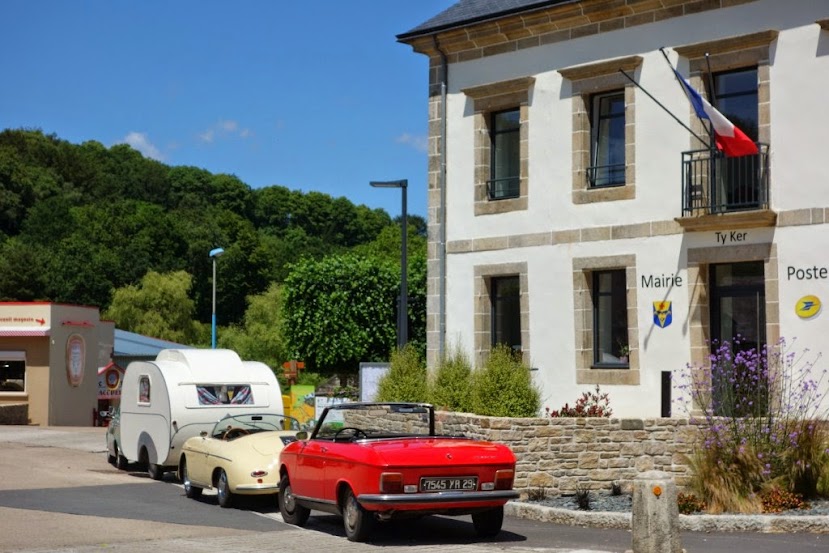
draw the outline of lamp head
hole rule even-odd
[[[223,248],[215,248],[210,251],[209,256],[209,257],[214,258],[218,257],[225,253]]]
[[[402,180],[386,181],[370,181],[369,185],[373,187],[384,188],[406,188],[408,184],[408,179],[400,179]]]

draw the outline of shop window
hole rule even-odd
[[[25,376],[26,374],[25,352],[6,351],[0,353],[0,392],[25,392],[26,388]]]

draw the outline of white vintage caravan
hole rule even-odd
[[[109,455],[118,459],[120,466],[136,461],[146,468],[153,478],[160,479],[164,471],[176,468],[182,445],[188,438],[210,430],[218,420],[229,414],[254,413],[269,413],[284,414],[280,386],[272,370],[264,363],[241,360],[234,351],[222,349],[169,349],[160,351],[155,361],[137,361],[129,364],[124,374],[118,431],[112,434]]]

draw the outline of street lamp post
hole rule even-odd
[[[408,183],[407,179],[392,181],[370,181],[371,187],[386,188],[400,188],[402,193],[401,228],[401,278],[400,293],[398,313],[398,348],[401,349],[408,343],[408,301],[407,278],[407,231],[408,227],[407,216],[407,189]]]
[[[212,290],[212,338],[211,343],[213,349],[216,349],[217,335],[216,301],[216,278],[217,258],[223,254],[224,252],[223,248],[215,248],[209,252],[209,256],[212,260],[213,269]]]

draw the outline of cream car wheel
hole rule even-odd
[[[193,499],[202,495],[202,488],[193,485],[190,479],[187,467],[186,459],[182,459],[181,464],[181,477],[186,497]]]
[[[217,483],[217,492],[218,502],[221,507],[226,508],[231,507],[233,500],[233,495],[230,488],[227,476],[224,470],[220,470]]]

